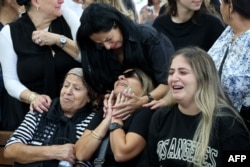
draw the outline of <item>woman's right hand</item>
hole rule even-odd
[[[36,96],[30,104],[30,109],[31,111],[36,110],[41,113],[43,113],[45,111],[47,112],[50,106],[52,101],[50,97],[47,95],[43,95],[44,94],[40,95],[36,95]]]

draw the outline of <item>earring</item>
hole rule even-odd
[[[37,7],[36,9],[38,12],[39,8],[39,7]]]

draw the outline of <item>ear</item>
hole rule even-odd
[[[31,4],[37,9],[35,10],[39,10],[40,6],[40,0],[31,0]]]

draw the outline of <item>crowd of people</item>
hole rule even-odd
[[[16,167],[58,166],[61,161],[67,161],[70,165],[83,164],[87,167],[102,163],[106,167],[122,166],[147,167],[172,166],[182,167],[191,166],[225,166],[225,152],[230,151],[250,152],[250,51],[250,0],[203,0],[199,1],[187,0],[167,0],[163,3],[159,0],[148,0],[140,11],[136,11],[135,4],[132,0],[67,0],[63,1],[51,0],[40,1],[32,0],[18,0],[12,5],[9,0],[0,0],[0,102],[0,130],[14,131],[5,147],[4,156],[14,161]],[[106,147],[103,162],[98,159],[104,145]],[[6,16],[6,9],[10,14]]]

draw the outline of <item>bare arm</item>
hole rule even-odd
[[[11,159],[17,162],[27,164],[25,163],[30,163],[40,161],[51,160],[55,159],[60,160],[65,160],[69,161],[73,163],[75,162],[74,148],[73,144],[56,145],[48,146],[31,146],[21,143],[15,143],[7,146],[4,151],[4,156],[9,159]]]

